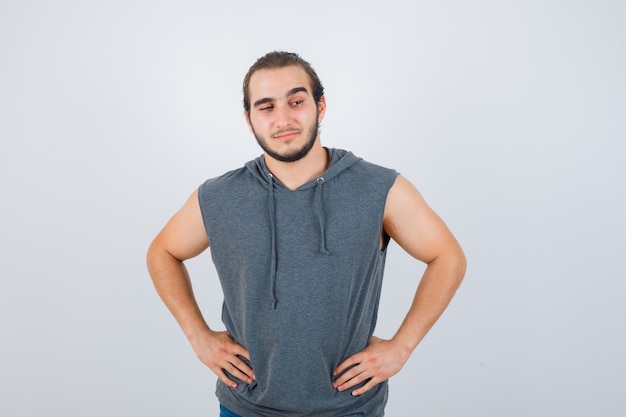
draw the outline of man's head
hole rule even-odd
[[[324,94],[324,89],[319,78],[314,70],[308,62],[303,59],[296,53],[279,51],[273,51],[258,59],[250,68],[244,78],[243,87],[243,104],[246,112],[250,113],[250,95],[249,86],[252,75],[257,71],[263,69],[276,69],[291,66],[299,66],[306,72],[310,80],[310,86],[315,102],[318,104]]]
[[[294,162],[306,157],[315,146],[320,148],[318,126],[324,116],[326,105],[322,87],[318,77],[308,63],[295,54],[280,52],[272,52],[258,60],[251,68],[244,80],[244,114],[249,127],[261,147],[269,157],[282,162]]]

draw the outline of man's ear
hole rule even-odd
[[[244,110],[244,117],[249,129],[251,133],[254,133],[252,127],[250,120],[249,112],[246,110]]]
[[[318,123],[319,123],[323,120],[325,113],[326,107],[326,103],[325,96],[321,96],[319,102],[317,103],[318,109]]]

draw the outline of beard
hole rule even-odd
[[[318,123],[314,123],[312,127],[310,127],[306,133],[308,136],[308,140],[302,147],[283,154],[277,152],[271,149],[264,138],[257,134],[253,127],[251,128],[259,146],[263,149],[263,151],[273,158],[282,162],[294,162],[300,160],[308,154],[313,147],[317,138],[319,127]],[[288,129],[285,131],[292,131]]]

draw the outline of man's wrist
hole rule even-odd
[[[411,355],[417,346],[418,343],[413,341],[412,339],[405,336],[401,334],[396,334],[391,340],[400,356],[406,361]]]

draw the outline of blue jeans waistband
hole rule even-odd
[[[237,414],[233,412],[221,404],[220,405],[220,417],[242,417]]]

